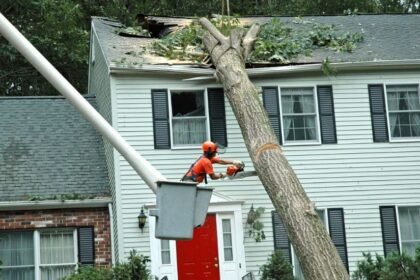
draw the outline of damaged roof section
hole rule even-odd
[[[404,15],[367,15],[345,16],[320,16],[299,18],[300,22],[331,25],[344,32],[360,33],[364,38],[352,52],[340,52],[325,48],[315,48],[310,55],[300,55],[293,60],[291,64],[308,64],[321,63],[327,58],[331,63],[342,62],[349,63],[366,62],[420,60],[420,29],[416,27],[420,26],[420,15],[414,14],[406,14]],[[93,25],[98,37],[109,67],[135,68],[145,64],[152,65],[181,65],[193,67],[209,67],[196,62],[185,60],[170,59],[156,55],[148,47],[160,37],[190,24],[196,18],[164,17],[144,17],[139,19],[140,24],[151,33],[151,37],[123,36],[118,35],[116,30],[123,27],[120,23],[104,18],[93,18]],[[242,24],[247,25],[254,23],[264,24],[271,21],[274,17],[245,17],[240,19]],[[296,18],[288,17],[275,17],[292,28],[309,28],[305,24],[297,23]],[[280,63],[270,63],[262,66],[274,66],[285,65]],[[248,67],[259,67],[249,63]]]

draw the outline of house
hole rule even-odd
[[[3,119],[1,127],[0,143],[0,241],[1,279],[59,279],[72,272],[80,265],[110,266],[112,262],[111,237],[112,216],[108,174],[106,165],[102,139],[88,122],[62,97],[0,97],[0,113]],[[95,97],[85,97],[95,107]]]
[[[420,242],[420,174],[419,170],[420,146],[420,39],[419,32],[420,15],[360,15],[356,16],[325,16],[302,18],[308,21],[335,25],[347,31],[363,33],[364,41],[351,53],[315,49],[310,57],[300,57],[291,65],[268,65],[246,69],[250,78],[261,91],[261,97],[285,154],[308,195],[315,204],[349,273],[354,272],[363,252],[385,255],[394,250],[412,252]],[[122,24],[105,18],[93,18],[92,23],[89,83],[89,93],[96,95],[99,110],[130,144],[170,180],[179,180],[201,152],[199,143],[209,138],[226,146],[225,158],[243,160],[250,171],[252,167],[237,121],[219,83],[213,79],[214,69],[191,62],[171,60],[144,52],[143,46],[157,39],[117,35]],[[281,220],[277,215],[260,181],[255,177],[232,181],[211,181],[208,185],[215,188],[205,225],[197,230],[192,242],[159,240],[154,237],[154,219],[150,216],[143,232],[138,229],[136,218],[141,207],[155,208],[155,196],[120,155],[105,142],[105,153],[110,174],[114,224],[114,244],[116,260],[124,260],[133,248],[150,257],[153,275],[170,279],[202,279],[202,275],[212,275],[213,279],[239,279],[251,271],[257,279],[259,268],[274,250],[279,248],[293,265],[296,276],[302,278],[298,261],[287,237]],[[191,22],[188,18],[151,17],[155,34]],[[257,241],[247,221],[248,213],[261,207],[265,209],[258,220],[263,226],[265,238]],[[327,57],[338,73],[328,76],[321,71],[323,60]],[[264,22],[271,18],[242,18],[242,20]],[[200,108],[194,118],[187,114]],[[293,18],[280,18],[293,25]]]

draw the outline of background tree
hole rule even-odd
[[[223,0],[146,0],[30,0],[1,0],[0,5],[0,10],[51,62],[81,93],[85,93],[87,89],[89,38],[91,16],[104,16],[114,18],[129,26],[136,25],[136,15],[140,13],[151,15],[186,16],[205,16],[211,13],[221,14],[227,7],[222,8]],[[420,12],[419,6],[420,0],[345,0],[341,1],[331,0],[230,0],[230,13],[243,16],[250,15],[287,15],[292,16],[320,14],[337,15],[352,13],[396,13]],[[0,36],[0,95],[56,95],[56,91]]]

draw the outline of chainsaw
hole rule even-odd
[[[239,165],[228,165],[227,168],[226,172],[227,176],[228,179],[233,180],[240,179],[252,176],[256,176],[258,172],[254,171],[244,171],[245,165],[243,162],[238,166]]]

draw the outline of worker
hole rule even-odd
[[[205,141],[202,145],[203,154],[196,162],[192,164],[190,168],[181,180],[184,181],[190,181],[200,183],[204,181],[207,183],[207,175],[209,175],[212,180],[216,180],[224,178],[227,176],[226,173],[220,173],[216,174],[214,171],[213,166],[214,163],[225,165],[232,164],[239,167],[244,165],[242,161],[221,159],[222,158],[217,157],[218,148],[217,144],[211,141]]]

